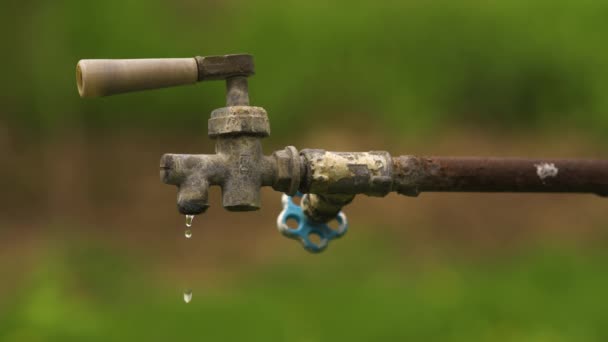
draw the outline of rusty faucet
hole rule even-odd
[[[312,252],[322,251],[330,240],[344,235],[347,228],[346,218],[341,211],[342,207],[351,202],[356,194],[382,197],[393,191],[403,195],[416,196],[421,192],[437,191],[464,192],[579,192],[608,196],[608,160],[595,160],[503,158],[486,158],[420,157],[409,155],[394,157],[383,151],[361,152],[332,152],[315,149],[298,150],[291,145],[268,156],[263,155],[261,139],[270,135],[270,127],[266,111],[261,107],[250,106],[247,77],[254,75],[253,56],[246,54],[219,56],[165,59],[80,60],[76,69],[78,90],[81,97],[93,97],[194,83],[209,80],[226,80],[226,107],[214,109],[208,122],[208,136],[216,141],[215,154],[188,155],[184,154],[164,154],[160,162],[160,174],[162,182],[178,186],[177,206],[180,213],[187,215],[202,214],[208,207],[208,187],[214,185],[221,187],[223,207],[231,211],[252,211],[260,208],[260,188],[267,185],[284,194],[283,201],[284,209],[278,219],[278,229],[288,237],[300,240],[306,249]],[[340,224],[337,229],[330,228],[326,223],[335,219]],[[292,197],[304,194],[300,205],[293,203]],[[291,229],[287,224],[287,220],[296,220],[297,226]],[[310,239],[311,234],[319,236],[317,244]]]

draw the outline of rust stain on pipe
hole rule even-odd
[[[546,159],[505,158],[451,157],[427,157],[401,156],[394,159],[393,169],[394,175],[394,190],[403,194],[410,195],[425,191],[480,192],[558,192],[593,193],[603,196],[608,196],[608,160]]]

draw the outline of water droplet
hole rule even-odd
[[[191,227],[192,226],[193,218],[194,220],[194,215],[185,215],[186,219],[186,225],[187,227]]]
[[[185,232],[185,236],[188,240],[189,239],[192,237],[192,231],[190,229],[186,229]]]
[[[183,298],[185,303],[189,303],[192,299],[192,290],[188,289],[183,294]]]

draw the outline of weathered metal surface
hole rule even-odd
[[[178,210],[184,214],[198,214],[204,212],[208,206],[207,195],[209,185],[219,185],[222,189],[222,201],[225,208],[232,211],[248,211],[260,209],[260,187],[265,186],[272,186],[276,189],[287,193],[296,193],[300,179],[300,159],[295,148],[289,147],[270,156],[264,156],[260,139],[270,134],[270,127],[266,111],[260,107],[249,106],[247,79],[243,76],[235,76],[230,73],[250,75],[253,71],[251,62],[251,73],[247,73],[248,58],[225,57],[199,59],[199,71],[206,73],[204,79],[226,78],[226,97],[227,107],[214,110],[208,122],[208,132],[210,137],[216,140],[216,155],[197,155],[190,159],[179,155],[165,155],[161,160],[161,178],[165,183],[178,185]]]
[[[162,181],[167,184],[175,185],[178,187],[177,202],[177,206],[180,213],[190,215],[203,213],[209,207],[208,200],[208,189],[210,185],[218,185],[222,184],[226,173],[225,168],[225,162],[223,156],[219,155],[197,155],[175,154],[166,154],[162,156],[160,163],[160,176]]]
[[[165,183],[178,186],[178,210],[183,214],[200,214],[209,207],[207,191],[209,186],[221,186],[223,205],[226,209],[233,211],[247,211],[260,209],[260,187],[265,186],[272,186],[275,190],[290,194],[295,193],[299,186],[301,170],[300,160],[297,150],[292,146],[287,147],[283,150],[277,151],[271,156],[264,156],[259,137],[243,136],[237,137],[219,137],[216,142],[216,154],[202,155],[166,154],[161,158],[160,169],[161,180]]]
[[[224,55],[226,56],[195,57],[198,70],[198,81],[209,80],[226,79],[226,107],[214,110],[208,122],[208,132],[210,137],[216,140],[216,155],[199,155],[191,160],[177,155],[165,155],[161,160],[161,178],[164,182],[178,186],[178,210],[184,214],[198,214],[205,211],[208,206],[207,199],[207,189],[209,185],[219,185],[222,189],[222,201],[225,208],[232,211],[247,211],[260,209],[260,187],[272,185],[290,192],[299,181],[299,164],[296,172],[293,167],[299,160],[286,162],[277,156],[265,157],[262,150],[261,139],[271,133],[266,111],[260,107],[249,106],[247,77],[254,73],[253,58],[249,55]]]
[[[236,76],[250,76],[255,73],[254,66],[253,56],[248,54],[229,54],[231,55],[213,56],[198,56],[194,57],[198,67],[198,81],[211,80],[218,80],[225,79]]]
[[[303,195],[301,202],[301,206],[304,212],[311,221],[316,222],[328,222],[337,217],[343,207],[351,202],[355,196],[354,194],[329,194],[323,195],[311,193]]]
[[[317,222],[325,222],[336,217],[342,206],[350,203],[356,194],[383,196],[393,191],[406,195],[415,196],[425,191],[524,192],[562,192],[593,193],[608,197],[608,160],[566,160],[499,158],[456,158],[403,156],[392,158],[388,152],[335,152],[307,149],[299,153],[292,145],[267,157],[263,155],[261,139],[271,133],[266,111],[260,107],[249,106],[247,77],[255,74],[252,55],[243,54],[179,59],[108,60],[82,60],[77,67],[77,83],[81,96],[100,96],[132,91],[184,84],[207,80],[226,79],[226,107],[214,110],[209,121],[209,136],[216,140],[216,154],[206,155],[165,154],[161,159],[161,181],[178,186],[178,210],[184,214],[200,214],[208,208],[208,186],[221,186],[223,207],[235,211],[257,210],[260,206],[260,188],[264,185],[293,196],[298,190],[307,194],[302,201],[302,208],[310,219]]]
[[[326,221],[333,218],[340,211],[341,207],[351,201],[354,194],[361,194],[383,196],[392,190],[411,197],[425,191],[466,192],[555,192],[592,193],[608,197],[608,160],[567,160],[504,158],[458,158],[402,156],[393,158],[386,152],[329,152],[321,150],[302,150],[306,172],[301,182],[300,191],[311,194],[304,197],[302,205],[307,215],[317,221]]]
[[[276,167],[276,174],[272,177],[273,181],[272,186],[275,190],[286,193],[288,195],[292,196],[296,194],[300,183],[301,171],[302,166],[300,160],[297,149],[292,146],[288,146],[283,150],[275,151],[272,156],[274,158]]]
[[[428,157],[402,156],[393,159],[394,163],[394,182],[393,189],[399,193],[407,195],[414,195],[424,191],[497,192],[559,192],[592,193],[604,196],[608,195],[608,161],[604,160],[493,158],[482,158]]]
[[[265,163],[268,159],[263,158],[261,142],[259,137],[255,137],[243,135],[238,137],[219,137],[216,141],[216,153],[224,157],[225,171],[224,180],[222,184],[222,199],[224,208],[233,211],[249,211],[259,209],[261,205],[260,200],[260,189],[262,185],[263,174],[272,172],[272,166]]]
[[[246,77],[242,76],[234,76],[226,79],[226,102],[227,106],[249,106],[248,82]]]
[[[305,149],[301,151],[306,167],[306,177],[302,181],[300,188],[303,193],[328,194],[354,194],[363,193],[374,196],[383,196],[391,191],[392,177],[392,165],[391,158],[388,152],[377,151],[371,152],[333,152],[322,150]]]
[[[261,186],[271,186],[276,190],[292,195],[298,189],[307,194],[302,201],[303,210],[315,222],[325,222],[335,217],[344,205],[350,203],[356,194],[383,196],[393,191],[410,196],[417,196],[420,192],[431,191],[456,192],[559,192],[592,193],[608,197],[608,160],[558,160],[503,158],[457,158],[402,156],[393,158],[386,152],[329,152],[322,150],[302,150],[299,158],[295,147],[288,147],[269,156],[263,156],[259,136],[228,136],[218,138],[216,155],[198,156],[166,155],[163,159],[161,176],[166,183],[180,185],[178,205],[181,212],[204,209],[206,201],[206,188],[210,185],[220,185],[223,190],[223,205],[230,210],[254,210],[259,208],[259,190]]]
[[[208,135],[213,138],[223,135],[247,134],[262,137],[270,136],[270,126],[266,112],[262,107],[244,106],[231,106],[216,109],[211,113],[211,117],[208,121]]]
[[[164,162],[165,168],[161,172],[162,181],[176,180],[170,183],[178,186],[178,209],[185,214],[196,214],[205,210],[202,205],[202,194],[190,190],[190,184],[196,184],[200,186],[217,185],[221,186],[223,206],[227,209],[233,211],[248,211],[260,209],[260,188],[264,185],[272,185],[276,174],[277,164],[275,158],[264,157],[260,138],[268,134],[269,127],[266,119],[265,125],[257,126],[251,124],[251,113],[257,113],[257,118],[261,117],[265,118],[266,113],[262,108],[243,106],[222,108],[214,114],[220,113],[209,120],[209,135],[216,140],[216,155],[198,155],[196,159],[186,160],[191,163],[181,162],[172,155],[165,155],[162,160],[171,160],[171,163]],[[188,196],[182,195],[184,191]]]

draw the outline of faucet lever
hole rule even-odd
[[[213,80],[228,80],[235,77],[245,78],[254,74],[254,68],[253,57],[248,54],[233,54],[229,55],[185,58],[135,59],[84,59],[79,61],[76,67],[77,88],[81,97],[98,97],[137,91],[191,84],[202,81]],[[247,89],[245,83],[236,89]]]

